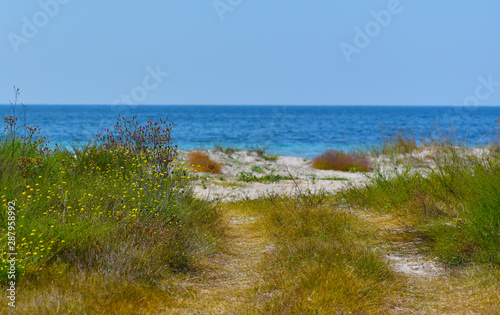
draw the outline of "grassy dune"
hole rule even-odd
[[[141,123],[120,117],[114,129],[99,135],[88,145],[71,150],[48,148],[36,129],[20,129],[14,116],[6,120],[6,132],[0,143],[0,198],[3,209],[0,213],[2,257],[0,278],[6,290],[9,286],[9,222],[14,222],[16,261],[16,312],[20,314],[187,314],[198,313],[221,314],[287,314],[488,313],[500,313],[500,156],[497,143],[478,151],[455,146],[448,143],[418,145],[407,135],[361,155],[332,152],[321,157],[321,167],[335,169],[335,162],[347,170],[365,165],[367,179],[365,185],[349,187],[334,194],[299,191],[294,195],[272,194],[253,200],[219,203],[197,198],[193,193],[194,177],[189,167],[209,161],[202,152],[192,153],[189,165],[179,161],[169,133],[172,127],[164,121]],[[434,267],[438,271],[419,274],[403,271],[407,260]],[[374,166],[366,162],[369,156],[382,156]],[[1,314],[12,310],[5,301],[0,307]],[[431,163],[422,163],[422,153],[431,158]],[[389,257],[399,257],[399,265]]]

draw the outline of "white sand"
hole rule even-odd
[[[294,194],[307,191],[316,192],[323,191],[329,193],[333,193],[351,185],[360,185],[366,182],[370,173],[347,172],[312,169],[310,160],[299,157],[288,157],[280,156],[274,161],[264,159],[253,152],[238,151],[230,155],[212,150],[206,150],[209,157],[216,162],[222,164],[222,174],[196,173],[203,178],[195,181],[195,192],[198,197],[205,197],[213,200],[232,201],[242,199],[252,199],[269,194]],[[405,163],[412,163],[413,171],[420,170],[428,170],[435,166],[433,159],[440,151],[440,147],[425,147],[415,151],[411,155],[391,157],[381,156],[376,159],[369,158],[385,172],[391,173],[395,170],[403,171]],[[278,182],[246,182],[238,180],[239,172],[247,172],[258,177],[272,174],[284,176],[292,176],[295,180],[282,180]],[[468,155],[481,156],[487,150],[475,148],[465,149],[461,148],[457,150]],[[179,151],[179,159],[186,162],[188,151]]]
[[[270,161],[260,157],[254,152],[249,153],[241,151],[236,152],[229,156],[222,152],[216,152],[212,150],[203,151],[208,154],[212,160],[222,164],[222,174],[196,173],[204,178],[196,181],[195,192],[199,197],[229,201],[248,198],[252,199],[269,194],[292,194],[309,191],[314,192],[322,191],[333,193],[349,185],[357,185],[362,183],[366,180],[366,176],[360,173],[320,170],[312,169],[311,161],[300,157],[287,157],[279,156],[276,161]],[[291,176],[296,180],[283,180],[274,183],[268,182],[244,182],[237,179],[240,172],[247,172],[259,177],[271,174],[283,176]],[[187,151],[179,151],[180,159],[186,161],[187,157]]]

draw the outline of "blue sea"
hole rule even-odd
[[[204,106],[161,106],[61,105],[32,105],[27,107],[26,121],[28,125],[40,125],[43,135],[49,138],[52,144],[68,146],[87,143],[100,130],[112,127],[119,113],[130,119],[134,114],[141,123],[150,118],[155,119],[167,117],[175,125],[172,131],[173,139],[180,149],[211,148],[216,144],[229,145],[243,149],[249,146],[267,146],[269,152],[286,156],[312,157],[330,148],[345,150],[382,143],[384,137],[401,128],[418,139],[445,134],[466,143],[470,146],[481,145],[494,139],[500,117],[500,107],[456,106]],[[0,105],[0,115],[6,116],[13,113],[10,105]],[[22,124],[24,115],[21,106],[16,106],[16,112]]]

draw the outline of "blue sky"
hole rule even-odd
[[[383,0],[379,1],[323,0],[310,1],[280,0],[266,1],[252,0],[150,1],[43,0],[39,1],[0,1],[0,103],[6,103],[13,98],[12,85],[21,88],[21,100],[26,104],[235,104],[330,105],[500,105],[500,1],[485,0],[465,1]]]

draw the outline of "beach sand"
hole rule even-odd
[[[349,185],[361,185],[367,178],[365,174],[357,172],[346,172],[326,170],[318,170],[311,167],[311,160],[298,157],[290,157],[278,156],[276,160],[271,160],[260,157],[254,152],[239,151],[229,155],[219,151],[209,150],[205,151],[213,161],[222,164],[221,174],[204,173],[200,172],[192,173],[198,175],[199,179],[195,181],[195,193],[199,197],[224,201],[233,201],[243,199],[253,199],[271,194],[294,194],[308,192],[323,192],[333,193]],[[247,182],[237,179],[242,171],[252,176],[260,177],[268,175],[279,175],[283,177],[293,177],[294,180],[287,179],[276,182],[265,181],[261,182]],[[179,151],[179,159],[187,163],[187,151]]]
[[[350,172],[327,170],[320,170],[312,168],[312,160],[299,157],[291,157],[279,156],[274,160],[260,156],[255,152],[237,151],[231,154],[213,150],[205,150],[204,152],[214,161],[221,164],[221,174],[217,174],[197,172],[191,173],[199,177],[195,182],[195,193],[198,197],[207,198],[212,200],[233,201],[244,199],[253,199],[268,195],[298,194],[308,192],[314,193],[319,192],[333,193],[350,186],[364,185],[372,173]],[[399,155],[391,157],[381,155],[376,158],[369,157],[373,164],[384,172],[401,171],[405,168],[405,164],[411,163],[412,171],[427,170],[434,167],[435,163],[434,159],[439,152],[439,147],[424,147],[406,155]],[[257,182],[253,181],[247,182],[238,179],[241,172],[258,177],[269,175],[279,175],[283,177],[291,177],[295,180],[286,179],[275,182],[267,181]],[[480,156],[484,153],[484,149],[475,148],[463,149],[463,153]],[[179,150],[179,159],[187,164],[188,151]]]

